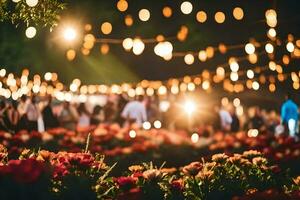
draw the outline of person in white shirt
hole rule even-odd
[[[221,124],[221,129],[224,131],[229,131],[231,127],[231,124],[233,120],[230,114],[226,109],[222,108],[219,111],[220,120]]]
[[[125,123],[128,124],[136,123],[137,125],[141,127],[143,123],[143,122],[147,121],[146,107],[145,106],[143,102],[144,98],[143,96],[138,96],[136,100],[132,101],[127,103],[122,112],[121,115],[125,120]]]
[[[29,102],[26,108],[26,111],[28,123],[28,129],[29,131],[38,130],[38,122],[39,114],[38,105],[37,107],[35,96],[33,96],[30,103]]]

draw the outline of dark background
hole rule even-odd
[[[93,33],[100,38],[122,38],[139,36],[143,38],[153,38],[160,34],[166,36],[175,36],[182,25],[186,25],[190,29],[186,42],[172,41],[175,52],[192,50],[196,52],[209,46],[217,46],[221,42],[225,44],[239,44],[248,42],[250,38],[254,38],[258,41],[268,41],[266,34],[268,28],[265,21],[265,11],[271,8],[276,9],[278,17],[277,34],[282,40],[286,40],[288,34],[292,33],[296,38],[300,38],[300,0],[294,0],[194,0],[190,0],[194,7],[190,15],[181,14],[180,5],[184,0],[128,0],[129,8],[125,13],[119,12],[116,7],[117,0],[66,0],[67,8],[62,14],[60,24],[67,23],[74,24],[82,29],[85,23],[93,24]],[[84,84],[135,82],[143,79],[156,80],[165,80],[171,77],[181,77],[185,75],[193,75],[201,73],[205,68],[214,71],[219,64],[226,63],[231,56],[241,56],[245,55],[244,49],[231,51],[224,55],[216,53],[214,58],[202,63],[195,57],[195,62],[191,67],[185,64],[182,57],[174,58],[170,61],[165,61],[153,53],[154,44],[146,44],[145,51],[139,56],[126,52],[121,45],[110,45],[110,51],[108,55],[101,55],[99,44],[95,46],[89,56],[83,56],[79,49],[76,59],[70,63],[65,57],[65,52],[70,46],[57,39],[59,31],[54,30],[51,34],[47,28],[38,27],[36,38],[30,39],[25,38],[25,26],[16,27],[4,22],[0,26],[0,67],[5,68],[10,72],[20,74],[23,68],[29,68],[32,73],[43,74],[48,71],[57,72],[61,81],[67,84],[75,78],[80,78]],[[259,61],[256,65],[252,65],[247,61],[239,63],[241,69],[268,64],[269,58],[264,55],[259,57]],[[113,26],[112,34],[106,36],[100,33],[101,22],[110,21]],[[141,22],[138,18],[138,11],[143,8],[147,8],[151,13],[151,19],[146,22]],[[236,6],[244,9],[244,19],[240,21],[235,20],[231,13]],[[291,84],[288,80],[279,87],[280,96],[284,91],[294,93],[296,97],[300,95],[294,90],[291,90]],[[209,17],[204,24],[197,23],[195,16],[199,10],[205,11]],[[214,14],[218,11],[223,11],[226,16],[225,24],[217,24],[214,20]],[[299,71],[299,60],[293,60],[290,65],[284,68],[284,72]],[[171,6],[173,14],[171,18],[163,18],[162,11],[163,6]],[[132,15],[134,19],[134,25],[128,28],[124,23],[124,17],[128,14]],[[283,47],[276,56],[288,53]],[[277,93],[267,96],[273,99],[272,95],[278,96]],[[254,97],[258,94],[254,92]]]

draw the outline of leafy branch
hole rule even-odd
[[[66,4],[62,3],[58,0],[40,0],[36,6],[32,7],[28,6],[25,0],[20,0],[19,2],[15,3],[10,0],[0,0],[0,22],[9,21],[17,26],[21,24],[25,24],[27,26],[31,25],[48,27],[52,28],[57,25],[59,18],[60,13],[66,8]]]

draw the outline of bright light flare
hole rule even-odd
[[[192,143],[197,143],[199,141],[199,137],[198,133],[194,133],[191,135],[191,139]]]
[[[196,110],[196,104],[192,101],[187,101],[186,103],[185,101],[184,108],[185,112],[189,115],[193,114]]]
[[[76,38],[77,34],[75,29],[71,27],[69,27],[65,29],[63,33],[63,35],[64,39],[68,41],[72,41]]]

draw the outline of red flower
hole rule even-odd
[[[136,182],[136,178],[130,177],[117,177],[119,178],[115,178],[114,181],[116,182],[120,189],[127,191],[131,189],[135,186]]]
[[[28,159],[24,160],[10,160],[8,163],[8,165],[10,172],[15,180],[18,182],[23,183],[32,183],[38,180],[38,179],[45,170],[45,166],[44,163],[37,161],[34,159]]]
[[[171,188],[177,191],[182,191],[184,187],[183,181],[180,179],[178,180],[173,180],[171,184]]]

